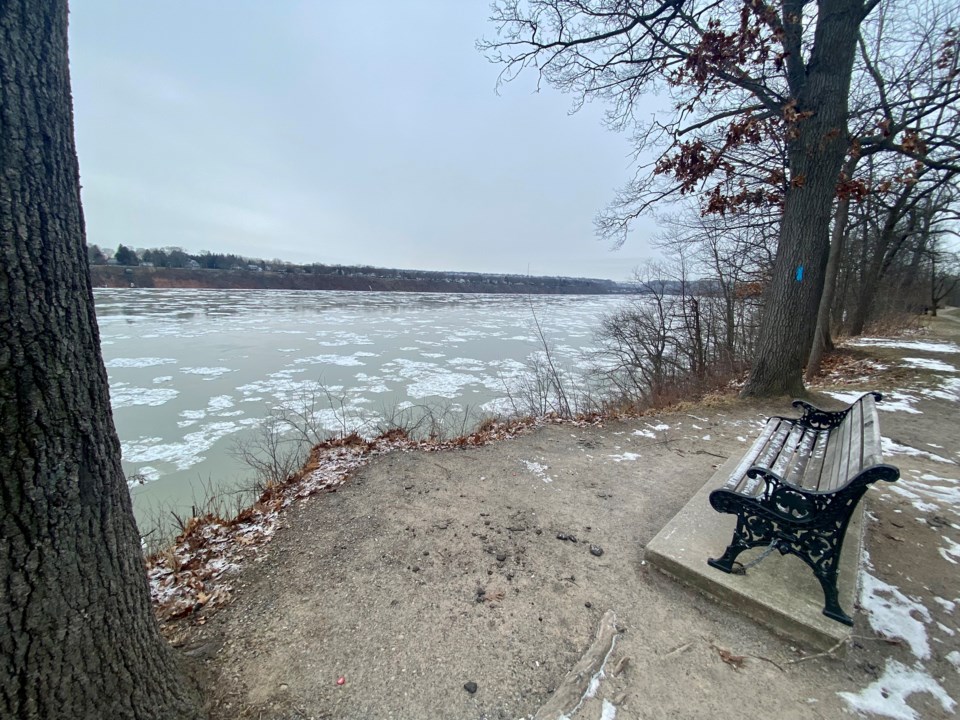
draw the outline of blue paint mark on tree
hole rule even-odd
[[[797,267],[796,274],[796,281],[800,283],[803,279],[803,275],[804,269],[802,265],[801,265]]]

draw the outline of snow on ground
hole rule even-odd
[[[960,672],[960,651],[952,651],[946,655],[946,659]]]
[[[550,483],[554,480],[545,472],[549,469],[549,466],[538,462],[524,460],[520,462],[525,466],[527,470],[541,479],[546,483]]]
[[[954,377],[944,379],[937,388],[926,388],[921,390],[921,393],[929,397],[954,402],[960,400],[960,378]]]
[[[926,625],[932,623],[931,613],[919,600],[909,597],[898,588],[872,575],[869,557],[865,552],[865,563],[860,572],[860,604],[872,629],[881,637],[891,640],[902,640],[910,649],[916,659],[912,668],[894,659],[888,659],[882,676],[858,693],[844,692],[837,693],[853,710],[896,720],[918,720],[921,716],[906,703],[909,696],[918,693],[929,693],[939,702],[946,713],[952,713],[957,703],[925,669],[923,661],[930,659],[931,654]],[[935,624],[949,635],[954,634],[940,623]],[[953,602],[935,598],[945,605],[954,606]]]
[[[838,695],[845,700],[852,709],[898,720],[919,720],[921,716],[905,702],[909,696],[916,693],[929,693],[939,701],[945,713],[952,713],[957,704],[936,681],[920,668],[910,668],[896,660],[888,659],[882,676],[859,693],[842,692]]]
[[[953,461],[938,455],[900,444],[886,437],[881,437],[882,451],[885,454],[900,454],[924,457],[938,462],[950,464],[955,464]]]
[[[848,341],[846,345],[864,347],[876,347],[906,349],[924,352],[945,353],[960,353],[960,346],[948,341],[923,341],[903,339],[871,338],[860,338]]]
[[[878,410],[884,410],[890,412],[900,411],[912,414],[922,414],[920,410],[912,406],[918,401],[918,398],[898,392],[896,393],[885,393],[884,398],[877,406]],[[860,392],[825,391],[826,394],[845,403],[852,404],[864,394]]]
[[[900,639],[907,643],[914,655],[921,660],[930,659],[930,648],[925,624],[932,621],[931,615],[925,606],[901,592],[898,588],[871,575],[866,569],[862,569],[860,575],[860,604],[865,613],[872,628],[880,636],[891,639]]]
[[[960,544],[944,536],[940,538],[946,543],[946,546],[938,549],[938,551],[943,558],[952,564],[960,564]]]
[[[937,359],[905,357],[901,361],[908,366],[942,372],[958,372],[958,368],[950,364]]]

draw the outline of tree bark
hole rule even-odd
[[[802,370],[811,348],[828,256],[831,213],[837,183],[849,140],[847,124],[848,95],[859,26],[864,16],[863,0],[837,0],[821,4],[811,55],[801,84],[795,88],[796,112],[812,114],[796,122],[795,135],[787,144],[791,184],[786,194],[779,241],[771,282],[765,295],[756,353],[750,375],[743,392],[745,396],[803,395]]]
[[[838,201],[829,252],[823,292],[821,297],[813,343],[807,365],[805,378],[809,383],[819,372],[824,351],[832,348],[830,320],[840,264],[844,249],[850,202],[850,197],[848,193]]]
[[[0,335],[0,545],[0,716],[7,718],[201,718],[198,697],[182,676],[177,659],[159,633],[152,614],[131,501],[120,463],[120,447],[113,423],[89,277],[75,145],[67,52],[67,8],[65,0],[3,0],[0,4]]]

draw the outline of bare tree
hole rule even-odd
[[[862,42],[859,30],[880,0],[840,0],[816,6],[803,0],[773,2],[645,0],[504,0],[493,7],[500,38],[480,44],[490,58],[506,66],[500,78],[508,80],[531,66],[543,80],[575,95],[576,107],[594,98],[608,102],[608,123],[616,129],[633,129],[638,153],[654,148],[666,148],[621,194],[599,223],[601,232],[622,241],[633,219],[665,198],[680,194],[699,193],[703,211],[725,213],[768,203],[783,207],[776,253],[767,290],[754,363],[745,393],[759,395],[803,392],[801,374],[813,337],[828,257],[830,221],[844,158],[851,152],[896,151],[923,165],[949,165],[953,160],[927,157],[935,143],[950,144],[948,131],[926,136],[916,120],[937,116],[932,103],[887,102],[877,131],[856,140],[848,127],[851,81]],[[926,48],[938,57],[933,87],[950,88],[957,38],[938,25]],[[670,98],[675,109],[666,120],[643,121],[641,100],[652,91]],[[770,148],[780,148],[781,163],[771,162]]]

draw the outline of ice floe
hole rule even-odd
[[[171,358],[148,357],[130,358],[126,358],[121,357],[111,359],[105,362],[105,366],[110,369],[121,368],[143,368],[177,363],[177,359]]]
[[[178,390],[171,388],[144,388],[124,386],[113,386],[110,391],[111,399],[111,405],[115,410],[127,407],[138,406],[156,407],[164,404],[174,399],[180,394]]]
[[[180,367],[179,369],[181,373],[203,376],[209,379],[215,378],[230,372],[235,372],[233,369],[224,367]]]

